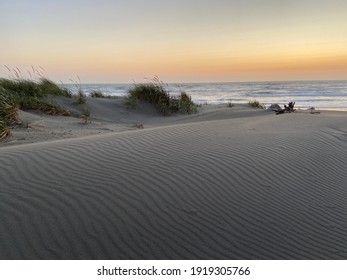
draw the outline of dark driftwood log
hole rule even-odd
[[[284,109],[280,109],[275,111],[277,115],[278,114],[282,114],[287,112],[290,113],[295,111],[294,106],[295,106],[295,102],[289,102],[288,105],[284,105]]]

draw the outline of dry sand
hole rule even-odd
[[[164,117],[158,115],[149,107],[143,104],[138,111],[127,111],[118,100],[89,100],[92,116],[90,125],[81,125],[79,118],[51,117],[22,112],[22,116],[28,123],[26,128],[16,129],[12,141],[0,144],[0,223],[0,259],[347,259],[347,114],[343,112],[322,112],[318,114],[303,112],[280,115],[239,105],[229,109],[225,106],[205,106],[196,115]],[[133,124],[143,124],[144,129],[135,129]]]

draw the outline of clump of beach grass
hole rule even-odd
[[[0,78],[0,119],[1,123],[0,128],[0,133],[1,139],[10,136],[10,127],[16,124],[19,125],[21,121],[18,116],[18,109],[27,110],[40,110],[40,111],[50,115],[55,115],[70,116],[70,112],[66,109],[54,103],[47,98],[50,96],[58,96],[71,97],[71,93],[66,89],[60,87],[52,81],[42,77],[37,80],[20,79],[19,70],[14,73],[16,73],[15,78],[8,79]]]
[[[183,113],[183,114],[185,113],[189,114],[198,112],[197,111],[197,104],[194,103],[191,98],[186,92],[182,91],[181,90],[180,95],[177,100],[178,106],[178,112]]]
[[[0,140],[7,138],[11,136],[10,128],[12,124],[20,123],[18,116],[18,110],[19,106],[18,105],[15,101],[10,94],[7,94],[7,91],[3,88],[0,87]]]
[[[77,94],[76,94],[73,96],[77,104],[85,104],[87,101],[87,96],[82,89],[80,85],[80,83],[81,81],[79,76],[77,74],[77,81],[70,79],[71,82],[76,86],[77,90]]]
[[[79,89],[77,94],[75,98],[76,98],[76,102],[79,104],[85,104],[87,100],[87,96],[86,95],[83,91],[82,89]]]
[[[45,78],[42,78],[38,81],[29,80],[25,79],[13,79],[15,80],[1,78],[0,81],[0,86],[9,92],[14,92],[22,96],[39,98],[44,97],[48,95],[60,96],[71,97],[71,92],[64,88],[59,87],[58,85],[51,81]]]
[[[19,103],[20,104],[20,108],[24,110],[38,110],[46,114],[54,116],[70,116],[70,111],[63,107],[52,102],[53,101],[43,99],[35,98],[24,98],[26,99],[21,99]]]
[[[19,105],[16,99],[13,95],[14,94],[8,94],[8,93],[4,88],[0,88],[0,116],[4,122],[8,124],[8,125],[19,124],[20,122],[18,115]]]
[[[256,100],[252,100],[248,102],[248,105],[253,108],[266,109],[266,107],[258,101]]]
[[[139,102],[136,96],[131,94],[127,94],[129,95],[125,97],[125,102],[124,102],[127,109],[135,109],[137,106]]]
[[[44,93],[46,95],[62,96],[70,98],[72,97],[72,94],[68,89],[59,87],[56,83],[52,82],[52,81],[45,78],[42,78],[40,81],[40,85],[39,85],[41,89]]]
[[[105,98],[105,96],[101,91],[95,90],[89,93],[90,97],[95,98]]]
[[[142,123],[138,123],[136,124],[132,127],[139,129],[144,129],[144,125]]]
[[[128,95],[126,99],[126,106],[129,108],[136,108],[138,101],[144,101],[154,105],[162,115],[169,115],[175,113],[185,113],[189,114],[197,112],[197,105],[191,101],[191,97],[187,95],[187,93],[181,91],[180,96],[172,96],[167,89],[167,84],[163,83],[158,77],[155,77],[147,83],[134,84],[128,91]]]
[[[90,97],[95,98],[112,98],[112,96],[103,94],[102,92],[98,90],[93,90],[95,91],[92,91],[89,93]]]
[[[227,103],[227,107],[230,108],[234,107],[234,105],[231,100]]]
[[[90,92],[89,95],[90,97],[95,98],[101,98],[114,99],[119,98],[119,97],[111,95],[108,95],[103,93],[99,90],[94,90]]]
[[[83,124],[87,124],[89,120],[91,114],[90,109],[89,107],[84,107],[81,112],[81,117]]]
[[[1,140],[5,139],[11,136],[11,133],[10,128],[6,122],[5,120],[0,117],[0,140]]]

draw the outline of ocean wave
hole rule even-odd
[[[220,83],[198,83],[168,84],[168,89],[171,94],[178,94],[183,91],[192,96],[192,100],[198,103],[208,103],[212,104],[232,102],[237,103],[245,103],[252,99],[256,99],[263,104],[269,104],[274,103],[285,104],[291,101],[297,102],[297,106],[313,106],[317,108],[342,109],[347,111],[347,81],[309,81],[305,82],[302,81],[298,82],[274,82]],[[125,96],[129,88],[134,84],[81,84],[80,87],[87,93],[96,90],[103,92],[104,94],[116,96]],[[75,93],[78,89],[75,85],[68,85],[69,89]]]

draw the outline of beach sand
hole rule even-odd
[[[201,107],[198,114],[166,117],[159,116],[149,105],[142,105],[135,111],[126,110],[119,99],[95,99],[87,101],[91,110],[91,124],[84,125],[77,117],[50,117],[31,112],[20,112],[27,126],[13,130],[13,138],[0,145],[0,259],[347,259],[347,112],[323,112],[311,115],[308,111],[279,115],[271,112],[239,105],[229,108],[225,105]],[[144,129],[135,128],[142,124]]]

